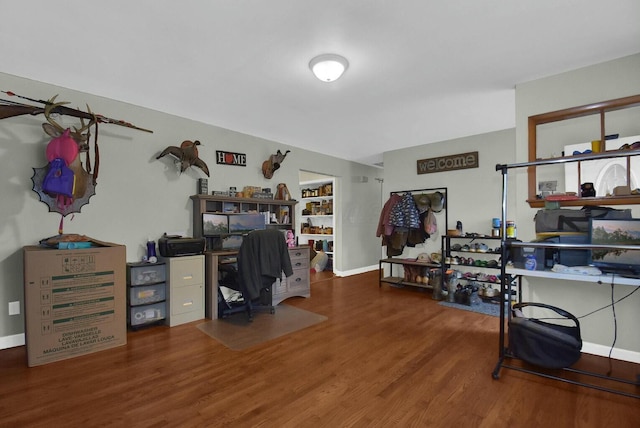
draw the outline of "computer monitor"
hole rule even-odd
[[[207,237],[216,236],[229,233],[229,221],[228,216],[223,214],[203,213],[202,216],[202,226],[203,236]]]
[[[260,213],[255,214],[228,214],[229,226],[229,233],[236,234],[245,234],[254,230],[265,229],[266,227],[265,219],[264,215]]]
[[[602,219],[592,218],[590,221],[590,240],[591,244],[611,245],[634,245],[638,246],[638,250],[617,249],[613,248],[591,249],[591,264],[604,272],[618,273],[622,275],[636,276],[640,276],[640,219]]]

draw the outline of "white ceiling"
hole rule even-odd
[[[520,83],[640,52],[640,0],[277,0],[118,0],[102,1],[0,0],[0,71],[122,101],[294,146],[364,163],[380,162],[385,151],[515,127],[514,86]],[[341,79],[332,83],[319,82],[307,67],[312,57],[324,53],[336,53],[347,57],[351,66]],[[126,117],[133,123],[143,120]],[[44,94],[24,94],[38,98]],[[111,117],[117,113],[99,112]]]

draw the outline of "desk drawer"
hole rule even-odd
[[[179,258],[172,258],[170,264],[170,282],[172,289],[175,287],[181,287],[204,283],[204,274],[203,261],[201,257],[202,256],[193,258],[189,257]]]
[[[292,266],[294,270],[299,269],[308,269],[310,261],[309,258],[309,250],[307,249],[294,248],[289,250],[289,255],[291,260]]]
[[[293,290],[297,288],[303,288],[308,289],[309,285],[309,273],[308,269],[299,269],[294,271],[293,275],[287,278],[286,281],[289,290]]]
[[[171,294],[170,298],[171,302],[171,316],[191,312],[202,310],[204,302],[204,290],[203,285],[194,285],[190,286],[180,287],[171,290]]]

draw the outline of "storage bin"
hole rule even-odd
[[[131,285],[142,285],[160,283],[166,281],[165,267],[164,263],[153,264],[143,263],[145,264],[131,265],[127,272],[127,283]]]
[[[162,301],[154,304],[132,307],[130,309],[130,326],[136,326],[158,321],[166,318],[166,302]]]
[[[159,302],[165,300],[166,296],[166,283],[161,283],[147,286],[140,286],[130,287],[129,292],[129,304],[132,306]]]

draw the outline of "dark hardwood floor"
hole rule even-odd
[[[0,351],[0,427],[13,427],[379,427],[640,427],[640,400],[552,380],[504,368],[498,380],[491,377],[498,355],[498,318],[437,305],[429,292],[378,286],[377,271],[344,278],[314,277],[311,299],[291,298],[284,303],[328,316],[327,321],[244,351],[231,351],[196,328],[200,321],[171,328],[159,326],[128,333],[128,345],[37,367],[27,368],[25,346]],[[634,378],[639,366],[614,360],[612,366],[614,374]],[[607,372],[609,364],[605,358],[584,356],[578,364]]]

